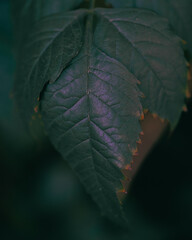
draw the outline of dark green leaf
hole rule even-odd
[[[42,108],[45,125],[54,145],[76,171],[87,189],[100,206],[103,212],[114,219],[120,218],[121,210],[115,193],[120,187],[121,170],[132,161],[132,153],[135,148],[141,130],[138,121],[142,110],[139,98],[141,94],[137,86],[138,80],[141,80],[141,88],[146,94],[145,106],[171,120],[178,119],[183,102],[183,96],[182,89],[185,85],[185,64],[182,51],[177,43],[180,41],[172,35],[167,28],[167,23],[156,15],[147,11],[131,10],[96,10],[98,21],[95,29],[89,27],[85,33],[84,45],[80,53],[55,83],[48,86],[43,94]],[[173,69],[178,68],[179,77],[173,73]],[[92,24],[89,19],[87,25]]]
[[[171,26],[179,36],[183,38],[187,43],[187,48],[189,49],[191,57],[192,59],[192,1],[190,0],[107,0],[105,1],[111,3],[114,7],[121,8],[128,7],[145,8],[151,10],[152,10],[165,17],[169,20]]]
[[[99,48],[106,39],[100,38],[101,32],[106,31],[108,26],[100,21],[94,33],[94,39],[92,42],[92,37],[93,29],[88,28],[85,34],[85,38],[84,45],[78,57],[73,60],[70,65],[62,74],[55,84],[49,85],[43,95],[42,106],[43,116],[47,131],[57,149],[76,171],[87,189],[92,195],[95,200],[100,206],[103,212],[112,218],[116,219],[121,219],[121,209],[115,192],[122,187],[120,180],[122,176],[120,169],[124,168],[126,164],[129,164],[132,157],[132,149],[136,147],[136,140],[138,140],[140,128],[138,119],[141,113],[141,105],[139,100],[140,92],[137,86],[137,80],[119,60],[113,59],[105,53],[105,49]],[[122,41],[121,49],[124,49],[125,45]],[[92,24],[88,20],[87,25]]]
[[[53,16],[41,21],[31,34],[28,42],[23,51],[22,62],[16,84],[17,100],[23,112],[30,116],[35,105],[39,94],[43,90],[41,97],[41,109],[46,130],[55,147],[76,171],[85,187],[100,207],[103,213],[116,221],[123,222],[125,218],[116,193],[122,186],[120,181],[123,177],[121,170],[129,166],[141,130],[139,122],[142,112],[142,104],[151,111],[155,112],[173,122],[178,120],[183,102],[184,94],[183,90],[186,83],[186,72],[185,61],[179,38],[175,37],[169,29],[166,21],[152,12],[146,10],[130,9],[97,9],[90,11],[85,10],[72,12],[66,14]],[[142,92],[145,94],[146,98],[141,100]],[[49,83],[43,91],[44,84]]]

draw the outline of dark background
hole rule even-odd
[[[12,31],[12,22],[8,0],[0,0],[0,239],[4,240],[15,239],[30,239],[34,240],[43,239],[58,240],[62,239],[71,240],[119,240],[123,239],[138,240],[183,240],[192,239],[192,159],[191,155],[192,143],[192,102],[188,103],[189,111],[182,114],[179,124],[170,138],[163,138],[146,159],[134,180],[130,191],[125,202],[130,226],[125,230],[101,216],[99,210],[96,205],[86,193],[73,172],[51,145],[46,137],[40,134],[37,138],[27,135],[21,122],[15,113],[13,103],[11,91],[13,85],[15,65],[13,42],[14,38]]]

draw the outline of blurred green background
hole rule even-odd
[[[26,133],[21,121],[15,112],[11,92],[13,86],[15,65],[14,52],[14,36],[12,32],[12,22],[8,0],[0,0],[0,236],[0,240],[23,239],[36,240],[40,239],[55,240],[63,239],[68,240],[130,240],[183,240],[192,239],[192,156],[191,152],[192,144],[192,103],[188,103],[190,111],[182,114],[181,119],[175,131],[169,139],[165,139],[150,153],[133,182],[132,187],[125,201],[125,205],[129,222],[129,227],[124,229],[101,216],[99,210],[96,205],[85,191],[74,173],[51,145],[47,138],[40,135],[37,140]]]

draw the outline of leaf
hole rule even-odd
[[[145,8],[151,10],[152,10],[165,17],[169,20],[171,26],[179,36],[183,38],[187,43],[187,48],[189,49],[190,53],[190,58],[192,58],[192,32],[191,28],[192,24],[192,1],[190,0],[105,0],[110,3],[116,8],[132,7],[141,8]]]
[[[178,119],[183,103],[184,94],[183,89],[186,84],[186,72],[185,61],[179,38],[175,37],[169,29],[166,21],[152,12],[146,10],[130,9],[95,9],[70,12],[68,14],[51,16],[45,20],[38,23],[38,27],[32,33],[28,43],[24,49],[23,62],[23,68],[16,83],[17,99],[21,105],[21,109],[30,116],[38,95],[42,91],[40,102],[40,107],[46,130],[55,147],[69,163],[76,172],[87,190],[98,204],[103,213],[117,222],[127,222],[117,196],[117,192],[122,188],[121,181],[123,177],[122,170],[128,167],[132,160],[132,156],[135,151],[141,130],[139,121],[143,110],[142,104],[147,107],[172,121]],[[54,33],[56,28],[63,37],[56,39]],[[146,99],[141,100],[142,92],[146,95]],[[63,61],[56,62],[58,55]],[[49,83],[43,90],[43,84]],[[72,49],[77,49],[72,53]]]
[[[140,127],[138,119],[141,113],[141,105],[139,100],[140,92],[137,87],[137,79],[125,68],[121,62],[108,56],[104,51],[97,46],[102,44],[102,40],[99,36],[101,29],[105,30],[105,26],[98,24],[97,28],[95,31],[96,38],[93,44],[90,33],[94,29],[87,29],[85,36],[85,43],[78,56],[62,74],[55,84],[49,85],[44,93],[41,104],[43,116],[47,131],[51,137],[53,143],[58,150],[76,171],[87,189],[92,195],[104,213],[117,221],[122,218],[122,214],[118,199],[115,192],[122,187],[120,180],[123,177],[120,169],[130,162],[132,155],[132,149],[136,147],[136,141],[139,137]],[[129,81],[126,80],[129,75]],[[128,149],[128,142],[130,146]]]

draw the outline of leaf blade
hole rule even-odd
[[[136,141],[141,130],[140,128],[139,119],[142,109],[139,98],[141,94],[137,86],[137,79],[131,74],[127,70],[121,63],[114,59],[109,58],[107,55],[96,47],[97,41],[93,38],[92,44],[88,46],[86,40],[90,38],[88,29],[85,35],[85,43],[79,55],[73,60],[68,68],[64,71],[59,79],[53,85],[49,85],[44,93],[41,105],[44,120],[47,131],[51,137],[53,143],[57,149],[76,171],[79,175],[87,190],[99,205],[103,213],[118,221],[125,221],[122,210],[115,192],[122,187],[120,179],[124,176],[121,171],[130,161],[132,154],[132,149],[136,147]],[[60,113],[55,110],[55,106],[59,105],[62,98],[62,104],[67,109],[61,109]],[[100,30],[101,26],[98,26],[93,35],[97,35]],[[133,135],[129,142],[128,148],[128,132]],[[130,104],[130,108],[125,107],[127,103]],[[132,124],[125,124],[126,120]],[[55,97],[57,93],[61,98]],[[129,82],[126,76],[130,77]]]

